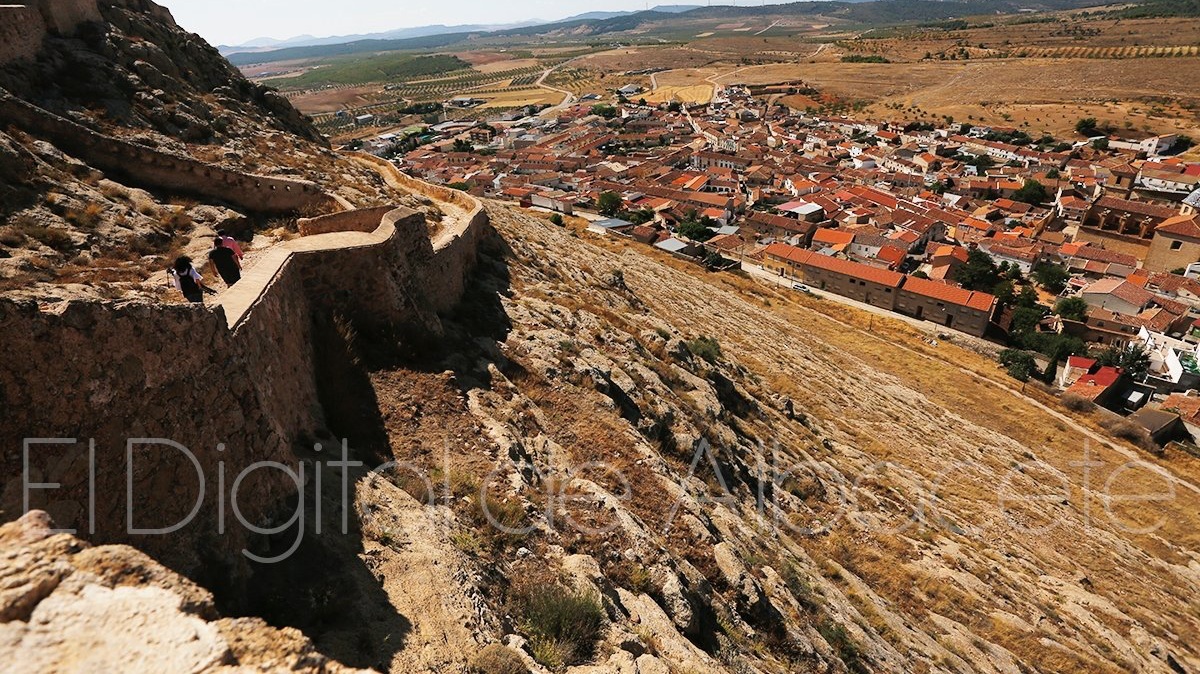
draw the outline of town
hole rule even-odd
[[[940,124],[858,119],[770,104],[781,95],[815,93],[800,80],[769,85],[719,85],[710,104],[647,103],[637,85],[488,119],[421,125],[368,140],[362,146],[419,178],[547,213],[551,222],[562,225],[564,216],[584,218],[589,232],[627,237],[713,269],[742,269],[804,292],[890,312],[938,326],[944,337],[979,338],[1004,346],[998,359],[1017,380],[1038,379],[1060,390],[1067,406],[1084,411],[1098,405],[1125,416],[1159,445],[1200,431],[1200,325],[1200,166],[1174,157],[1191,146],[1190,138],[1102,126],[1093,119],[1079,119],[1076,138],[1032,137],[1018,128],[974,125],[943,117]],[[446,106],[470,105],[460,96]]]

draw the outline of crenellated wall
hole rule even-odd
[[[62,526],[78,528],[82,536],[97,543],[131,543],[193,578],[215,568],[233,578],[242,578],[245,560],[238,552],[256,539],[234,517],[230,500],[233,479],[254,463],[268,460],[296,468],[295,446],[310,446],[325,426],[318,370],[334,356],[328,349],[335,315],[359,333],[440,335],[438,312],[458,303],[488,218],[481,208],[435,248],[422,215],[407,209],[388,210],[380,219],[373,231],[339,231],[298,238],[271,248],[248,269],[240,282],[207,306],[74,302],[45,307],[26,301],[0,300],[0,471],[0,520],[11,520],[23,513],[23,440],[30,437],[75,438],[78,444],[31,447],[29,482],[60,483],[61,488],[31,491],[30,507],[48,510]],[[138,536],[126,530],[126,440],[141,437],[167,438],[186,446],[196,456],[206,480],[204,502],[195,520],[171,536]],[[173,449],[135,450],[131,483],[137,527],[162,527],[186,518],[199,492],[195,468]],[[288,476],[276,469],[254,470],[239,489],[238,509],[252,524],[265,524],[296,490]],[[95,439],[97,471],[89,478],[87,439]],[[225,533],[217,527],[224,499]],[[337,220],[351,228],[359,224],[347,216]],[[91,512],[95,512],[95,533],[87,531]],[[223,461],[226,483],[221,487],[218,475]]]
[[[125,176],[138,184],[221,200],[252,211],[274,213],[337,211],[343,208],[340,202],[310,181],[250,174],[235,171],[106,136],[0,91],[0,120],[11,123],[33,135],[42,137],[100,169]]]

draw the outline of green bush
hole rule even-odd
[[[863,673],[870,671],[864,662],[860,647],[852,639],[843,625],[834,622],[830,620],[825,620],[818,627],[818,631],[824,640],[832,647],[848,670],[856,674]]]
[[[690,353],[710,363],[715,363],[721,358],[722,354],[721,348],[718,340],[710,337],[702,336],[685,342],[686,346]]]
[[[570,590],[557,584],[527,586],[518,589],[513,599],[513,608],[522,629],[528,638],[534,658],[541,664],[554,669],[583,663],[592,658],[604,627],[605,615],[597,599],[587,594]]]

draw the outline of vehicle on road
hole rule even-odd
[[[803,284],[796,283],[792,285],[792,289],[804,292],[811,292],[811,289],[807,286]]]

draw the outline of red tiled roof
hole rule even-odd
[[[903,290],[945,302],[983,311],[991,310],[996,300],[994,296],[987,293],[967,290],[959,287],[936,281],[914,277],[908,277],[904,283]]]
[[[1106,366],[1100,368],[1097,372],[1083,376],[1068,388],[1066,392],[1094,401],[1120,379],[1122,372],[1120,368]]]
[[[823,228],[817,230],[813,237],[813,243],[821,243],[833,245],[848,245],[854,241],[854,234],[846,231],[829,228]]]
[[[1082,369],[1089,372],[1097,363],[1096,359],[1073,355],[1068,357],[1067,364],[1068,368]]]
[[[1138,307],[1144,307],[1154,299],[1153,294],[1138,286],[1123,279],[1107,278],[1096,281],[1082,291],[1087,294],[1105,294],[1110,295]]]
[[[1157,232],[1196,239],[1200,239],[1200,217],[1195,215],[1189,216],[1180,215],[1169,219],[1157,226],[1155,230]]]
[[[766,255],[788,260],[796,264],[808,266],[890,287],[899,287],[905,278],[903,274],[817,253],[781,243],[770,244],[764,252]]]

